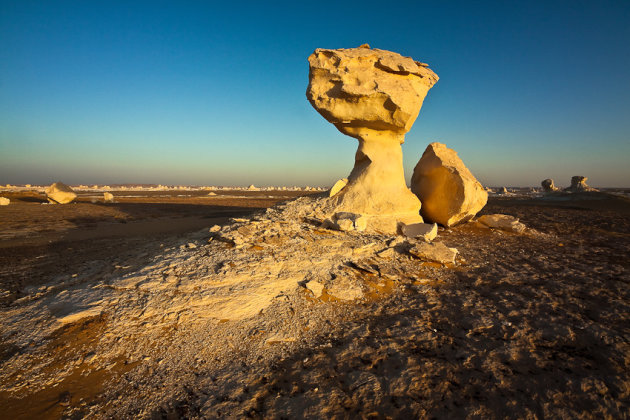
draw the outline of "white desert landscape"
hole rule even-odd
[[[317,112],[342,133],[358,140],[354,166],[347,177],[329,186],[245,187],[138,185],[7,185],[0,188],[0,405],[4,418],[191,418],[627,418],[630,406],[630,190],[591,188],[585,176],[575,176],[564,190],[548,178],[532,188],[483,187],[454,150],[439,142],[429,143],[414,169],[409,187],[405,181],[401,145],[438,77],[425,63],[365,44],[355,49],[316,49],[309,58],[309,82],[305,96]]]

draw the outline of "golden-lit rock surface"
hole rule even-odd
[[[427,92],[438,80],[437,75],[425,64],[393,52],[377,49],[364,45],[358,48],[344,49],[317,49],[308,59],[310,67],[309,82],[306,95],[312,106],[341,132],[358,140],[359,144],[355,157],[355,165],[349,176],[347,185],[327,203],[325,212],[345,211],[359,213],[370,217],[369,228],[379,231],[396,232],[398,222],[413,223],[422,222],[419,212],[422,203],[408,190],[405,182],[400,145],[417,117]]]
[[[49,202],[57,204],[68,204],[76,199],[77,195],[72,188],[65,184],[61,182],[55,182],[45,190],[45,193]]]
[[[488,195],[486,191],[464,164],[455,151],[440,143],[434,142],[429,145],[414,169],[411,184],[411,190],[423,201],[422,214],[425,219],[448,227],[469,220],[477,214],[486,204]]]

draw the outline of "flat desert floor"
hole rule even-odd
[[[377,265],[358,265],[357,275],[380,286],[353,301],[319,297],[294,282],[297,292],[279,293],[268,306],[251,317],[211,319],[180,308],[176,315],[149,313],[151,299],[163,299],[165,307],[185,295],[195,279],[229,272],[237,260],[206,267],[200,263],[211,253],[210,246],[237,252],[209,240],[208,228],[248,218],[278,202],[300,196],[300,192],[235,192],[206,193],[134,193],[111,204],[93,203],[87,195],[70,205],[42,205],[39,193],[1,193],[12,200],[0,212],[0,418],[218,418],[627,418],[630,410],[630,201],[620,196],[585,194],[559,200],[493,196],[480,214],[508,214],[518,217],[529,229],[524,235],[480,228],[474,222],[439,231],[438,239],[460,251],[456,265],[423,263],[403,253],[396,257],[406,265],[395,275],[386,275]],[[65,294],[92,289],[117,308],[129,308],[128,324],[116,313],[104,311],[43,326]],[[143,268],[158,264],[167,252],[180,258],[161,266],[160,279],[180,285],[146,290],[141,280],[128,287],[121,282],[140,277]],[[340,238],[340,233],[315,229],[303,232],[303,236]],[[245,256],[266,253],[262,244],[244,248]],[[238,283],[229,288],[238,294]]]

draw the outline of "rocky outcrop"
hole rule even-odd
[[[596,189],[591,187],[586,184],[587,177],[581,176],[573,176],[571,180],[571,186],[563,190],[569,192],[578,192],[599,191]]]
[[[309,58],[309,83],[306,95],[312,106],[328,121],[344,134],[357,139],[359,144],[355,157],[355,164],[346,186],[330,198],[323,211],[330,214],[341,211],[363,214],[371,220],[369,224],[376,231],[395,232],[399,221],[410,223],[422,222],[419,212],[422,203],[407,188],[404,177],[401,145],[404,141],[404,136],[409,130],[417,117],[427,92],[438,80],[437,75],[425,64],[389,51],[374,49],[364,45],[358,48],[346,49],[317,49]]]
[[[50,186],[45,189],[45,193],[49,202],[56,204],[66,204],[71,202],[76,199],[77,195],[72,189],[72,188],[61,182],[55,182]]]
[[[455,151],[440,143],[430,143],[415,167],[411,182],[411,189],[423,203],[421,212],[424,219],[449,227],[468,220],[474,217],[486,204],[488,195],[484,188],[466,167]]]
[[[113,194],[108,192],[104,192],[104,197],[103,195],[104,202],[108,203],[112,203],[114,202],[114,198]]]
[[[5,197],[0,197],[0,206],[5,206],[10,204],[10,199]]]
[[[543,192],[553,192],[558,190],[558,189],[554,184],[554,183],[553,179],[546,179],[541,182],[542,189],[543,187]]]

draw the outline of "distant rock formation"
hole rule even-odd
[[[71,202],[76,199],[77,195],[72,188],[65,184],[61,182],[55,182],[50,186],[45,189],[45,193],[49,202],[55,204],[66,204]]]
[[[554,184],[554,183],[553,179],[546,179],[541,182],[541,186],[542,186],[544,192],[553,192],[558,190],[558,189]]]
[[[109,203],[113,203],[114,201],[114,196],[113,194],[108,192],[104,192],[104,197],[103,195],[104,202]]]
[[[312,106],[341,132],[359,141],[354,167],[348,178],[348,184],[329,200],[325,212],[330,213],[344,211],[363,214],[370,217],[370,225],[381,231],[396,232],[398,222],[413,223],[423,222],[419,212],[421,204],[417,197],[407,189],[404,176],[401,145],[404,141],[404,136],[409,130],[417,117],[427,92],[438,80],[437,75],[425,64],[389,51],[370,48],[367,44],[360,47],[348,49],[317,49],[309,58],[309,83],[306,95]]]
[[[563,190],[569,192],[580,192],[595,191],[599,191],[596,189],[591,187],[586,184],[587,177],[581,176],[573,176],[571,180],[571,186]]]
[[[423,204],[421,212],[423,217],[429,221],[438,223],[444,226],[451,226],[471,219],[485,206],[488,196],[486,191],[464,164],[455,151],[440,143],[430,143],[415,167],[411,182],[411,190],[419,197]]]

